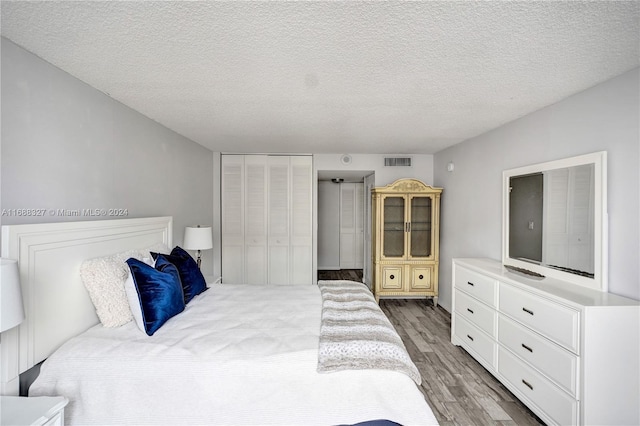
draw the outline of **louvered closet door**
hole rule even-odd
[[[312,270],[312,162],[311,156],[222,155],[222,274],[224,283],[279,284],[309,284],[313,283]]]
[[[244,187],[245,223],[244,227],[245,273],[245,282],[249,284],[265,284],[267,279],[267,201],[267,156],[259,155],[245,156],[244,181]]]
[[[268,183],[269,187],[268,200],[269,211],[268,224],[268,258],[269,284],[289,284],[289,246],[290,198],[289,157],[281,156],[273,156],[268,158]]]
[[[342,183],[340,186],[340,269],[355,269],[355,263],[356,252],[355,243],[355,230],[356,226],[355,219],[355,213],[356,207],[355,198],[356,188],[354,183]]]
[[[221,213],[222,225],[221,238],[222,260],[222,280],[226,283],[245,283],[244,272],[245,268],[244,261],[244,183],[244,156],[226,155],[222,157],[221,195],[222,199]]]
[[[340,185],[340,269],[362,269],[364,261],[364,230],[363,226],[364,218],[364,185],[361,183],[344,183]]]
[[[291,249],[290,256],[290,284],[313,284],[312,269],[312,197],[312,158],[308,156],[292,156],[290,160],[291,170],[291,220],[290,233],[291,237],[290,244]]]

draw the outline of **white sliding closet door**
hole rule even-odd
[[[226,155],[222,155],[222,274],[224,283],[277,284],[309,284],[313,282],[312,269],[312,161],[310,156]]]

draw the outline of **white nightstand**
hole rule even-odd
[[[64,397],[32,397],[0,396],[0,424],[3,426],[64,426],[64,408],[68,403],[68,399]]]

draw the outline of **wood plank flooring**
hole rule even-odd
[[[382,299],[379,305],[396,329],[423,378],[420,388],[441,426],[455,425],[472,426],[498,425],[511,426],[523,425],[530,426],[545,424],[465,351],[450,343],[451,315],[441,307],[434,307],[432,300],[418,299]],[[348,279],[361,282],[361,277],[357,271],[319,271],[318,278],[326,280]],[[355,275],[358,279],[349,278]]]

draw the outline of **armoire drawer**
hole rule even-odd
[[[403,266],[397,266],[381,266],[381,290],[403,290],[403,279],[402,275],[403,271]]]
[[[496,335],[497,312],[472,297],[461,291],[456,289],[455,298],[456,296],[455,309],[456,315],[463,317],[473,324],[480,328],[495,339]]]
[[[576,396],[578,368],[578,357],[566,349],[555,344],[504,316],[500,315],[498,326],[498,342],[509,349],[520,358],[536,368],[563,388],[573,396]]]
[[[476,358],[480,357],[482,361],[494,369],[496,364],[496,349],[497,345],[494,340],[467,321],[461,317],[457,315],[455,323],[454,335],[457,337],[463,347],[471,352]]]
[[[526,398],[539,408],[558,425],[577,425],[578,402],[532,368],[527,365],[505,349],[499,346],[498,353],[498,370],[504,379],[514,387]]]
[[[469,294],[491,306],[496,307],[496,291],[497,281],[490,278],[484,275],[479,274],[465,268],[459,267],[455,267],[455,287]]]
[[[519,322],[544,335],[577,354],[579,353],[579,312],[570,308],[519,289],[504,283],[499,284],[499,311],[506,314]]]
[[[433,277],[433,268],[430,266],[414,266],[412,265],[408,267],[409,273],[409,289],[419,291],[425,291],[429,290],[433,288],[432,275]]]

